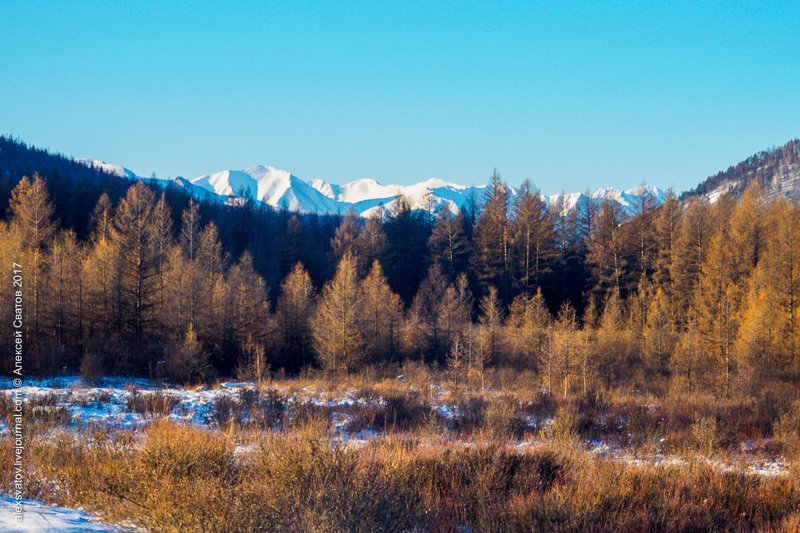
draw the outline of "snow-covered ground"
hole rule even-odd
[[[18,390],[25,402],[46,403],[38,409],[62,409],[66,411],[68,426],[75,427],[98,425],[130,429],[139,425],[147,419],[149,415],[130,409],[137,398],[145,402],[156,394],[169,398],[173,404],[168,412],[163,414],[176,421],[188,422],[197,425],[209,425],[211,412],[217,401],[224,396],[232,397],[238,393],[239,387],[212,389],[157,388],[149,385],[146,379],[105,379],[95,386],[88,386],[78,377],[69,377],[44,380],[27,380]],[[0,382],[0,392],[10,394],[10,383]]]
[[[18,390],[24,401],[42,411],[60,411],[66,415],[65,425],[72,428],[86,427],[91,425],[132,430],[149,421],[153,413],[171,420],[203,427],[218,425],[220,412],[216,410],[223,400],[229,405],[241,404],[243,396],[247,391],[256,392],[255,384],[248,382],[227,382],[211,388],[201,386],[188,388],[153,385],[145,379],[105,378],[93,385],[88,385],[78,376],[38,380],[26,380]],[[335,429],[344,430],[352,416],[349,411],[362,407],[382,405],[383,399],[358,396],[355,391],[333,393],[309,388],[294,390],[273,389],[285,402],[285,408],[290,411],[304,405],[329,408]],[[0,394],[10,395],[13,391],[11,379],[0,379]],[[4,422],[0,421],[0,436],[8,431]]]
[[[22,500],[23,511],[23,521],[18,521],[15,513],[16,501],[10,495],[0,494],[0,531],[7,532],[43,532],[47,531],[70,532],[119,532],[132,530],[119,526],[102,522],[96,517],[79,509],[72,509],[50,505],[36,500]]]

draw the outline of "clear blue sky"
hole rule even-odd
[[[669,2],[451,2],[281,2],[130,2],[3,2],[0,17],[0,130],[39,146],[123,164],[142,174],[194,177],[208,172],[263,163],[285,168],[306,179],[321,177],[337,182],[370,176],[384,182],[408,183],[434,176],[470,184],[482,183],[496,166],[511,185],[529,177],[545,192],[650,183],[680,190],[752,153],[800,135],[800,11],[796,2],[687,3]]]

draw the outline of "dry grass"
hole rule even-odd
[[[131,520],[152,531],[451,531],[467,528],[473,531],[643,531],[753,530],[796,531],[800,525],[800,403],[773,404],[770,394],[743,400],[681,394],[658,395],[627,390],[599,391],[566,399],[546,393],[528,373],[490,372],[487,390],[454,389],[446,376],[415,364],[373,370],[334,381],[310,373],[297,380],[273,380],[218,402],[212,414],[215,429],[199,429],[158,419],[172,408],[172,398],[160,393],[138,394],[129,409],[152,415],[153,422],[138,432],[86,428],[71,432],[57,431],[64,421],[46,414],[58,408],[54,396],[45,396],[26,407],[43,411],[31,420],[28,448],[28,495],[63,505],[84,507],[112,520]],[[744,442],[766,456],[792,458],[789,476],[763,477],[718,467],[742,460],[740,451]],[[587,452],[587,441],[595,439],[625,448],[626,457],[659,453],[700,458],[668,467],[596,457]],[[373,429],[377,435],[365,444],[342,442],[333,421],[344,413],[348,418],[347,433]],[[307,402],[313,394],[350,398],[352,405]],[[10,466],[11,441],[0,438],[0,460]],[[9,489],[10,471],[1,469],[0,488]],[[441,416],[433,404],[448,404],[453,417]]]
[[[178,403],[178,399],[174,396],[170,394],[161,392],[140,392],[134,390],[127,402],[127,410],[133,413],[138,413],[154,417],[165,416],[169,415],[173,407]]]
[[[565,531],[716,530],[788,530],[797,525],[800,511],[800,483],[793,477],[764,478],[736,473],[723,473],[708,466],[642,467],[594,458],[576,450],[571,441],[577,424],[574,406],[558,411],[552,429],[558,436],[552,444],[521,452],[501,445],[502,440],[468,447],[418,445],[411,439],[388,435],[362,447],[345,447],[327,438],[327,425],[312,417],[285,432],[260,434],[249,452],[237,455],[234,444],[246,435],[204,430],[162,421],[151,424],[140,439],[94,436],[93,445],[67,432],[54,440],[37,439],[29,444],[29,495],[64,505],[85,507],[113,520],[132,520],[153,531],[379,531],[392,530],[449,531],[468,526],[472,531],[531,530]],[[0,440],[0,460],[10,465],[10,440]],[[7,490],[10,474],[4,470],[0,482]]]

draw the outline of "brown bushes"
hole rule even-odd
[[[166,416],[170,414],[173,408],[178,402],[177,398],[171,394],[160,392],[139,392],[134,390],[127,400],[126,405],[129,412],[149,415],[153,417],[158,416]]]
[[[790,407],[788,411],[781,416],[775,426],[775,436],[778,441],[787,455],[795,459],[800,459],[800,399]]]
[[[354,418],[347,427],[351,431],[358,431],[364,429],[371,429],[389,432],[414,430],[426,422],[431,415],[431,410],[429,406],[420,400],[419,394],[392,390],[383,396],[381,404],[376,402],[372,405],[358,409]],[[368,399],[372,394],[366,394]]]
[[[84,506],[114,520],[133,520],[147,528],[159,531],[376,531],[396,530],[447,531],[466,528],[477,531],[545,530],[550,531],[729,530],[776,529],[796,524],[800,498],[800,484],[791,477],[769,478],[721,472],[710,467],[640,467],[585,457],[578,461],[546,447],[523,453],[492,445],[461,448],[420,448],[398,440],[382,439],[362,448],[347,448],[325,439],[319,427],[305,426],[284,434],[267,434],[250,453],[237,457],[230,435],[160,421],[148,427],[139,446],[108,440],[88,446],[66,433],[54,442],[41,440],[30,446],[30,495],[67,505]],[[8,438],[0,441],[0,457],[9,456]],[[0,480],[7,491],[9,476],[3,475]]]

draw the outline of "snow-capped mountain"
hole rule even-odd
[[[142,177],[138,175],[131,170],[127,168],[100,160],[94,160],[86,158],[80,158],[75,160],[91,168],[93,168],[117,176],[130,179],[142,179]]]
[[[633,215],[638,208],[640,200],[646,195],[657,205],[663,204],[667,197],[667,193],[652,185],[643,185],[625,190],[621,190],[613,188],[602,188],[588,194],[580,193],[565,194],[566,199],[563,205],[569,210],[580,208],[588,203],[598,204],[605,200],[617,202],[625,215]],[[561,205],[561,195],[553,195],[545,198],[549,205],[554,206]]]
[[[191,181],[192,185],[224,197],[241,197],[246,195],[274,207],[303,212],[332,213],[342,213],[342,205],[324,195],[306,182],[286,171],[269,166],[260,165],[244,170],[227,170],[199,177]]]
[[[176,178],[171,182],[199,198],[229,200],[246,196],[274,207],[303,213],[342,214],[352,210],[364,217],[376,216],[384,209],[390,211],[400,197],[404,197],[414,209],[437,210],[445,208],[454,213],[473,202],[480,204],[487,186],[465,186],[435,178],[410,185],[381,184],[373,179],[360,179],[340,185],[320,179],[305,181],[287,171],[270,166],[259,165],[243,170],[226,170],[200,176],[194,179]],[[612,188],[599,189],[592,193],[578,193],[566,194],[562,205],[560,194],[541,196],[547,204],[554,207],[563,205],[566,210],[581,208],[589,203],[599,204],[603,199],[618,202],[626,214],[631,214],[635,209],[637,197],[647,194],[659,205],[667,195],[655,186],[640,186],[625,191]],[[129,179],[145,179],[124,167],[95,160],[82,159],[83,163]],[[511,188],[512,201],[517,191]]]
[[[322,180],[313,180],[308,183],[322,194],[338,203],[353,209],[363,216],[371,216],[377,213],[379,209],[391,209],[399,197],[405,197],[413,209],[439,209],[444,206],[454,212],[467,205],[473,195],[480,202],[484,187],[469,187],[447,182],[437,178],[431,179],[411,185],[383,185],[372,179],[362,179],[338,185]]]

